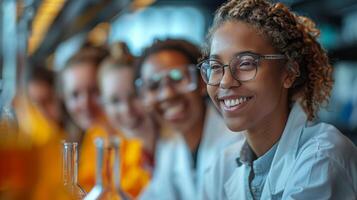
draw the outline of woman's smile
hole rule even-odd
[[[240,112],[245,108],[247,107],[247,106],[253,98],[253,96],[223,96],[218,98],[222,110],[224,115],[229,115],[234,114]]]
[[[166,103],[161,106],[161,109],[163,114],[163,118],[168,121],[173,122],[180,121],[186,118],[186,110],[185,108],[187,107],[184,101],[176,101],[173,103]]]

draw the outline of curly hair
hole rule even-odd
[[[313,21],[306,17],[300,16],[290,10],[286,6],[281,3],[272,3],[265,0],[231,0],[219,8],[215,15],[214,23],[208,34],[206,46],[203,51],[203,55],[207,56],[210,54],[209,49],[213,33],[226,21],[242,21],[254,27],[271,41],[272,46],[287,57],[288,62],[294,62],[298,64],[299,68],[299,72],[295,72],[297,77],[293,85],[289,90],[289,102],[291,102],[297,97],[308,116],[308,120],[313,120],[321,105],[328,102],[333,83],[332,76],[332,67],[325,51],[318,42],[317,39],[320,33]]]

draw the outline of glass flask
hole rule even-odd
[[[78,182],[78,143],[74,142],[64,142],[63,145],[63,182],[65,187],[72,196],[73,200],[82,200],[86,196],[86,192],[82,189]]]
[[[104,138],[96,138],[95,143],[97,151],[96,170],[96,183],[92,190],[88,194],[85,198],[85,200],[127,200],[132,199],[124,193],[120,188],[120,172],[119,165],[120,167],[119,154],[119,146],[120,140],[116,137],[111,137],[105,145]]]

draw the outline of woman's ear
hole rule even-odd
[[[291,88],[294,83],[296,79],[296,78],[300,76],[300,72],[299,65],[296,61],[288,61],[286,65],[287,72],[287,76],[285,77],[283,85],[285,89]]]

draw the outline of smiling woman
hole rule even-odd
[[[146,112],[143,108],[142,102],[138,97],[134,84],[135,70],[134,65],[135,59],[131,54],[126,44],[122,42],[117,42],[111,45],[111,55],[104,60],[100,67],[98,78],[103,106],[111,125],[118,130],[122,130],[125,136],[130,139],[136,138],[142,142],[144,150],[146,168],[147,167],[151,169],[154,167],[153,156],[155,152],[155,145],[160,129],[157,122],[152,118],[150,113]]]
[[[125,43],[117,42],[110,47],[110,54],[101,61],[98,65],[98,72],[92,81],[98,84],[98,88],[100,93],[101,105],[106,116],[104,117],[108,122],[107,126],[96,126],[89,129],[85,135],[81,152],[81,156],[79,172],[80,181],[82,185],[87,191],[94,186],[95,168],[95,161],[93,155],[95,151],[95,146],[93,141],[98,137],[102,138],[106,141],[113,141],[115,137],[120,138],[120,151],[119,155],[120,163],[118,167],[120,174],[120,188],[126,193],[133,197],[137,197],[143,189],[148,184],[153,166],[153,155],[155,151],[155,142],[158,129],[155,122],[151,119],[149,114],[145,113],[139,100],[136,95],[134,85],[134,58],[130,53]]]
[[[169,39],[162,41],[157,41],[144,52],[139,62],[140,86],[139,91],[145,102],[145,107],[155,114],[160,124],[168,126],[174,132],[173,137],[170,141],[161,140],[160,147],[161,150],[156,157],[156,163],[158,163],[158,170],[154,170],[154,179],[140,199],[197,199],[197,195],[201,190],[204,173],[210,166],[223,147],[242,138],[229,133],[221,118],[213,107],[206,103],[204,99],[206,92],[202,81],[198,81],[197,69],[194,67],[200,55],[197,47],[187,41],[174,39]]]
[[[311,20],[293,13],[281,3],[272,4],[264,0],[232,0],[223,5],[216,13],[214,25],[211,30],[204,60],[199,65],[203,79],[207,84],[208,93],[216,106],[223,116],[226,124],[232,131],[243,131],[246,140],[242,148],[235,146],[229,147],[212,170],[205,183],[205,191],[203,199],[354,199],[357,191],[357,148],[333,126],[315,121],[316,113],[321,105],[327,101],[332,87],[331,67],[326,54],[317,41],[318,31]],[[223,185],[212,185],[217,182]]]
[[[296,77],[288,74],[284,67],[284,56],[280,55],[281,60],[262,59],[258,61],[260,54],[268,54],[270,55],[278,53],[270,43],[259,34],[257,34],[254,28],[243,22],[226,22],[213,35],[211,47],[211,56],[217,57],[224,62],[230,62],[230,73],[225,73],[219,80],[216,85],[208,85],[207,89],[210,96],[216,105],[221,111],[229,128],[234,131],[250,130],[254,131],[260,124],[267,124],[268,121],[275,122],[279,126],[272,126],[275,130],[268,131],[268,133],[277,133],[282,131],[288,112],[288,92],[287,88],[291,86],[291,80]],[[274,139],[273,144],[279,138],[278,134],[276,134]],[[265,146],[259,145],[260,149]]]
[[[99,89],[96,81],[99,65],[107,55],[108,51],[103,47],[86,46],[81,49],[67,61],[65,68],[61,71],[61,84],[63,88],[61,92],[65,107],[71,118],[81,131],[85,131],[95,123],[101,120],[100,118],[103,117],[103,111],[99,103]]]

